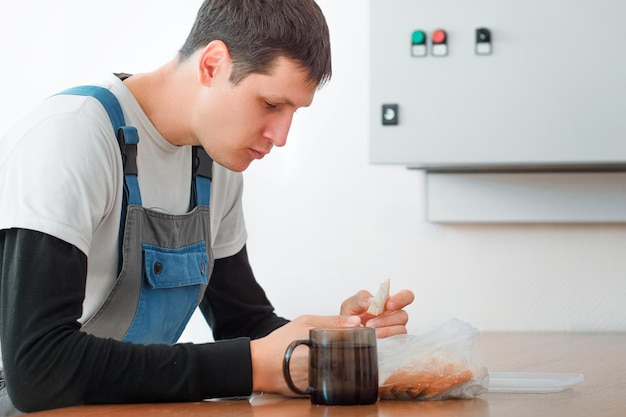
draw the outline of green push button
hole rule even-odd
[[[420,30],[417,30],[413,32],[412,37],[412,42],[414,45],[419,44],[424,44],[426,40],[426,36],[424,32]]]

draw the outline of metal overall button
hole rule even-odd
[[[201,262],[200,265],[200,270],[201,274],[203,274],[204,276],[206,268],[206,264],[203,262]]]
[[[160,274],[163,268],[161,262],[155,262],[153,268],[155,274]]]

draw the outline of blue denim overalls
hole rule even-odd
[[[213,267],[213,259],[210,241],[210,217],[209,208],[212,161],[202,147],[193,147],[191,212],[181,215],[171,215],[141,207],[141,197],[137,180],[136,147],[139,139],[135,127],[126,126],[121,108],[115,96],[108,89],[92,86],[80,86],[59,93],[94,97],[101,102],[108,114],[121,147],[124,166],[124,198],[120,228],[120,258],[119,273],[112,290],[99,310],[82,326],[81,330],[97,336],[143,344],[158,343],[172,344],[176,342],[203,296]]]

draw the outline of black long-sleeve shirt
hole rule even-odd
[[[88,257],[71,244],[39,232],[22,229],[0,230],[0,333],[5,375],[9,394],[16,407],[23,411],[34,411],[81,404],[100,403],[161,402],[196,401],[206,398],[226,396],[249,395],[252,389],[252,371],[249,339],[265,336],[288,321],[276,315],[262,288],[258,285],[250,268],[245,247],[234,256],[217,260],[200,308],[212,329],[217,342],[204,344],[142,345],[96,337],[79,331],[86,281]]]

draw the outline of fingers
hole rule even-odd
[[[406,326],[409,317],[407,312],[402,310],[407,306],[413,302],[415,297],[413,291],[404,289],[389,297],[385,305],[384,313],[376,317],[366,312],[371,302],[372,294],[366,290],[362,290],[353,296],[344,301],[341,306],[341,314],[351,317],[358,316],[364,326],[375,328],[379,339],[399,334],[403,334],[407,333]]]
[[[341,306],[340,313],[342,315],[359,315],[368,310],[373,295],[371,293],[365,290],[360,290],[358,293],[344,301]]]
[[[392,312],[388,312],[381,315],[373,318],[367,321],[365,325],[368,327],[373,327],[377,328],[399,326],[405,326],[409,318],[408,313],[404,310],[399,310]]]
[[[314,315],[303,315],[294,320],[298,324],[309,327],[325,328],[346,327],[355,327],[361,324],[361,318],[355,315],[318,316]]]
[[[370,319],[366,321],[365,326],[376,328],[377,337],[382,338],[399,334],[403,334],[407,333],[406,327],[409,317],[408,313],[404,310],[402,308],[409,304],[413,299],[413,295],[409,290],[405,293],[401,294],[399,293],[395,299],[390,299],[386,305],[386,311],[381,315]]]
[[[373,295],[369,292],[365,290],[358,291],[358,293],[344,301],[341,306],[340,315],[361,315],[366,312],[369,307]],[[415,297],[413,292],[407,289],[403,289],[390,297],[385,305],[385,311],[393,311],[402,309],[413,302]]]
[[[390,296],[385,306],[386,310],[393,311],[402,309],[413,302],[415,297],[413,292],[407,289],[403,289],[397,293],[392,296]]]
[[[407,332],[406,326],[402,325],[396,326],[382,327],[376,328],[376,337],[380,339],[401,334],[406,334]]]

